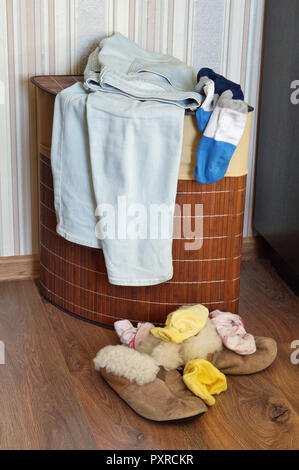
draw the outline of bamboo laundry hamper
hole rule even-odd
[[[40,164],[40,291],[47,299],[60,307],[85,319],[111,326],[116,319],[129,319],[134,322],[141,321],[149,321],[158,324],[164,323],[166,315],[183,304],[194,303],[202,303],[212,310],[217,308],[226,311],[237,313],[238,309],[243,221],[245,199],[247,164],[252,113],[248,114],[246,129],[240,143],[233,156],[226,176],[219,182],[206,185],[196,182],[192,175],[195,162],[195,154],[200,137],[196,124],[194,113],[186,111],[180,173],[177,190],[177,204],[203,204],[203,244],[201,250],[187,251],[183,248],[187,239],[174,239],[173,244],[173,257],[174,275],[170,281],[155,286],[137,287],[114,286],[108,282],[103,254],[101,250],[75,244],[66,240],[56,233],[56,217],[54,209],[53,185],[50,161],[50,152],[53,111],[55,96],[58,92],[78,81],[83,81],[82,76],[52,76],[33,77],[32,81],[37,87],[38,146]]]

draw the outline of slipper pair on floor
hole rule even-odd
[[[94,360],[95,367],[110,386],[136,413],[148,419],[156,421],[182,421],[202,414],[207,411],[207,407],[203,400],[187,389],[180,373],[176,370],[167,370],[163,367],[159,367],[156,361],[148,355],[122,345],[108,346],[101,349]],[[223,373],[229,375],[240,375],[251,374],[261,371],[271,365],[277,354],[277,344],[272,338],[255,337],[256,352],[250,355],[242,356],[224,347],[222,350],[209,355],[208,359],[213,366]],[[217,394],[217,386],[212,393]]]

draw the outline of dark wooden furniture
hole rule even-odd
[[[295,89],[299,84],[299,30],[298,26],[299,16],[299,2],[295,0],[288,0],[281,2],[267,1],[265,29],[264,59],[263,63],[260,122],[259,130],[254,227],[266,240],[272,248],[271,254],[273,262],[281,274],[299,296],[299,99],[299,91]]]
[[[167,313],[186,303],[204,303],[210,310],[218,308],[222,310],[234,312],[238,312],[242,237],[246,184],[246,175],[235,177],[226,177],[216,184],[203,185],[191,180],[178,180],[177,203],[204,203],[204,240],[202,248],[196,251],[184,251],[185,240],[173,240],[173,251],[174,275],[170,281],[156,286],[140,287],[127,287],[111,285],[108,281],[102,251],[71,243],[56,233],[56,220],[53,201],[53,186],[50,159],[51,131],[55,93],[83,78],[76,76],[50,76],[31,79],[37,87],[40,169],[40,254],[41,258],[40,287],[42,294],[48,299],[60,307],[87,319],[111,326],[116,319],[128,318],[133,321],[149,321],[159,324],[163,324]]]

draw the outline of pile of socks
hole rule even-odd
[[[216,310],[210,313],[206,307],[200,304],[182,307],[168,315],[164,327],[155,327],[150,323],[138,323],[136,329],[129,320],[121,320],[114,323],[115,330],[122,344],[140,351],[145,351],[144,343],[151,344],[151,348],[146,349],[155,359],[158,355],[153,352],[156,348],[164,345],[164,353],[176,354],[181,344],[185,344],[191,338],[205,333],[208,322],[211,322],[219,341],[211,351],[220,351],[219,342],[232,351],[240,355],[250,355],[256,351],[255,338],[246,332],[243,321],[240,316],[227,312]],[[218,395],[227,389],[226,376],[204,357],[193,358],[190,356],[189,360],[183,365],[183,380],[187,388],[204,401],[207,405],[211,406],[215,404],[215,399],[213,395]],[[211,341],[209,336],[206,341]],[[166,347],[165,343],[171,345]]]
[[[194,171],[194,176],[197,181],[204,184],[217,182],[224,177],[229,165],[232,156],[244,132],[248,111],[248,107],[244,101],[244,96],[240,86],[230,81],[208,68],[202,68],[198,73],[196,90],[200,93],[204,95],[205,99],[196,112],[196,117],[198,128],[203,134],[198,147],[196,155],[196,167]]]
[[[122,344],[103,346],[94,359],[95,368],[110,387],[141,417],[155,421],[179,422],[205,414],[216,402],[215,397],[227,390],[227,375],[245,375],[260,372],[272,364],[277,354],[277,345],[274,339],[250,335],[246,332],[242,318],[236,314],[215,310],[210,313],[204,305],[194,304],[181,307],[177,310],[168,314],[165,325],[157,327],[150,323],[138,323],[136,327],[128,319],[115,322],[115,330]]]

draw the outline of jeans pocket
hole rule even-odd
[[[192,73],[187,66],[177,59],[172,58],[155,60],[136,58],[132,63],[128,71],[129,74],[146,72],[154,74],[159,77],[165,82],[166,81],[169,85],[178,90],[185,91],[194,91],[194,85],[192,77]]]

